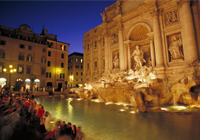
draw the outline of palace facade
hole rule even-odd
[[[184,67],[195,60],[200,60],[200,4],[198,1],[184,0],[148,0],[136,1],[132,0],[120,1],[119,0],[110,6],[105,8],[105,11],[101,14],[102,16],[103,23],[97,26],[84,34],[83,44],[84,52],[84,82],[93,81],[102,77],[109,71],[113,73],[115,72],[126,71],[130,69],[136,70],[140,67],[145,65],[148,66],[152,66],[156,71],[159,77],[164,77],[170,74],[169,71],[177,69],[184,69]]]
[[[12,86],[15,90],[19,90],[22,85],[24,89],[33,90],[38,90],[44,87],[48,87],[52,88],[53,87],[59,90],[63,89],[67,87],[66,82],[68,79],[68,48],[69,44],[57,41],[57,35],[48,34],[46,29],[43,29],[41,34],[37,34],[32,31],[28,25],[24,24],[18,28],[14,29],[2,26],[0,26],[0,83],[1,87],[6,86],[10,87]],[[16,69],[16,72],[9,70]],[[12,64],[12,68],[8,67]],[[3,70],[7,69],[7,71]]]

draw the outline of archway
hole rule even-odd
[[[31,85],[31,80],[27,78],[26,80],[25,78],[25,89],[29,91],[30,91]]]
[[[17,78],[19,79],[16,79],[15,90],[15,91],[19,91],[20,89],[21,84],[23,87],[23,80],[21,78]],[[24,90],[24,87],[23,88]],[[23,91],[23,90],[22,89],[22,91]]]
[[[34,88],[38,91],[40,88],[40,80],[39,79],[35,79],[34,82]]]
[[[0,78],[0,87],[2,88],[6,85],[7,81],[5,78]]]

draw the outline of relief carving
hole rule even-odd
[[[113,33],[111,37],[111,41],[113,44],[118,42],[118,34],[117,33]]]
[[[177,10],[171,10],[173,11],[166,12],[165,15],[165,24],[168,25],[174,23],[178,21],[178,14]]]

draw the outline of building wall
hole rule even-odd
[[[29,88],[29,90],[35,90],[36,87],[41,88],[46,87],[49,79],[50,78],[46,76],[46,72],[51,72],[51,76],[50,80],[53,84],[53,86],[58,86],[54,83],[58,83],[60,79],[64,89],[66,86],[64,81],[68,79],[68,72],[67,68],[68,62],[68,48],[69,44],[57,41],[55,35],[48,35],[47,30],[43,29],[43,33],[39,35],[40,34],[34,34],[30,29],[29,25],[21,25],[18,29],[14,29],[2,26],[0,26],[0,82],[2,78],[6,79],[6,86],[13,86],[18,91],[21,85],[25,88]],[[54,69],[58,67],[61,72],[65,74],[65,78],[59,79],[61,78],[53,78],[56,72]],[[54,42],[55,45],[61,45],[65,46],[65,50],[59,49],[57,47],[51,48],[47,45],[47,41],[50,42]],[[9,65],[13,65],[17,72],[11,74],[9,71]],[[47,61],[51,60],[53,57],[51,68],[47,67]],[[64,68],[60,68],[60,66],[60,64],[55,65],[55,62],[59,63],[64,62]],[[48,52],[50,49],[52,52],[52,57],[48,57]],[[3,68],[7,68],[7,72],[3,72]],[[64,58],[61,58],[61,52],[64,54]],[[48,37],[55,40],[46,39]],[[38,78],[40,82],[36,82]],[[60,57],[56,57],[58,54]],[[30,81],[24,81],[28,79]],[[35,86],[33,89],[33,84]]]
[[[84,54],[75,52],[71,54],[68,57],[69,61],[68,66],[68,73],[69,77],[67,78],[69,78],[68,83],[68,87],[77,87],[82,86],[83,82],[82,84],[83,76],[83,63],[84,63],[83,59],[83,55]]]
[[[178,68],[182,68],[196,59],[200,58],[199,51],[200,46],[199,37],[199,2],[181,1],[172,1],[168,0],[162,1],[133,1],[129,0],[127,1],[118,1],[106,8],[102,15],[103,23],[87,32],[84,35],[83,43],[84,53],[84,82],[92,81],[101,77],[109,71],[113,73],[121,71],[125,71],[131,69],[135,70],[135,62],[132,56],[131,56],[137,45],[144,54],[145,65],[152,66],[157,70],[159,76],[162,77],[166,76],[169,70]],[[169,50],[170,45],[172,45],[174,36],[182,41],[182,45],[179,50],[183,55],[183,57],[177,58],[172,57],[172,55]],[[114,62],[115,56],[117,56],[119,60],[119,66],[115,67]],[[97,67],[94,66],[97,61]]]

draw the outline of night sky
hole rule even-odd
[[[32,31],[37,34],[42,34],[42,26],[49,31],[47,33],[57,35],[57,40],[61,42],[70,43],[69,50],[69,54],[74,52],[78,52],[83,53],[83,34],[95,27],[99,25],[103,22],[100,14],[104,12],[106,7],[110,6],[118,0],[89,0],[85,1],[81,0],[77,1],[78,0],[68,1],[0,1],[0,25],[16,29],[18,27],[23,24],[26,24],[30,26]]]

